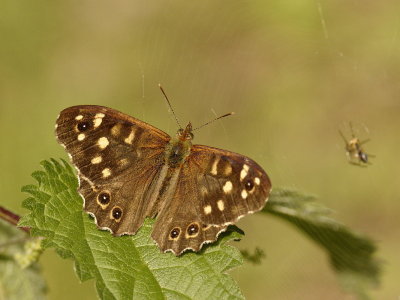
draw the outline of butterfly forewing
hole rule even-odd
[[[98,106],[75,106],[63,110],[57,120],[56,134],[59,141],[66,149],[78,171],[80,182],[79,191],[85,200],[85,210],[95,216],[99,227],[111,229],[114,234],[135,233],[142,224],[145,217],[157,211],[157,208],[151,207],[157,187],[157,183],[162,173],[164,151],[170,137],[165,133],[141,121],[109,108]]]

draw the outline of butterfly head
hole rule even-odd
[[[191,140],[195,137],[194,136],[192,132],[193,131],[192,127],[192,124],[189,122],[185,129],[181,128],[178,130],[177,135],[177,136],[180,141],[184,141]]]

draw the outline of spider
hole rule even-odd
[[[345,148],[348,159],[350,164],[357,165],[357,166],[366,167],[367,164],[372,164],[368,161],[369,157],[375,157],[375,156],[371,154],[367,154],[362,148],[361,146],[366,143],[370,141],[370,139],[365,139],[367,140],[360,141],[360,139],[355,136],[352,124],[353,123],[349,122],[350,130],[351,130],[352,138],[349,140],[347,140],[343,133],[339,130],[339,132],[343,139],[346,145]]]

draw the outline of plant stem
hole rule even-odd
[[[18,227],[18,223],[21,217],[5,208],[1,206],[0,207],[0,219],[2,219],[6,221],[24,231],[28,233],[30,232],[30,228],[28,227]]]

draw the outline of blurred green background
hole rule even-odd
[[[25,196],[19,191],[22,185],[33,183],[30,173],[40,168],[39,161],[50,158],[68,157],[55,140],[53,130],[56,117],[63,108],[79,104],[97,104],[116,108],[143,120],[171,134],[175,133],[177,127],[157,86],[162,83],[182,123],[189,121],[198,126],[217,115],[232,111],[238,114],[206,127],[196,133],[195,142],[231,150],[251,157],[261,164],[270,176],[274,186],[288,187],[318,195],[320,202],[335,210],[334,217],[357,231],[373,238],[379,245],[379,254],[385,261],[381,287],[371,292],[374,299],[397,299],[400,294],[400,217],[399,169],[400,79],[400,1],[243,1],[20,1],[2,0],[0,4],[0,126],[2,134],[0,152],[0,175],[1,203],[20,214],[27,213],[20,206]],[[266,251],[266,258],[260,266],[247,264],[231,273],[249,299],[354,299],[342,291],[323,252],[293,228],[273,217],[255,215],[243,219],[238,224],[247,234],[237,247],[251,250],[258,246]],[[41,260],[43,271],[49,286],[49,299],[96,299],[93,280],[80,285],[74,273],[72,261],[60,259],[53,251],[46,251]],[[362,139],[371,138],[365,150],[376,155],[368,169],[348,165],[338,128],[350,136],[348,121],[354,122],[356,134]]]

